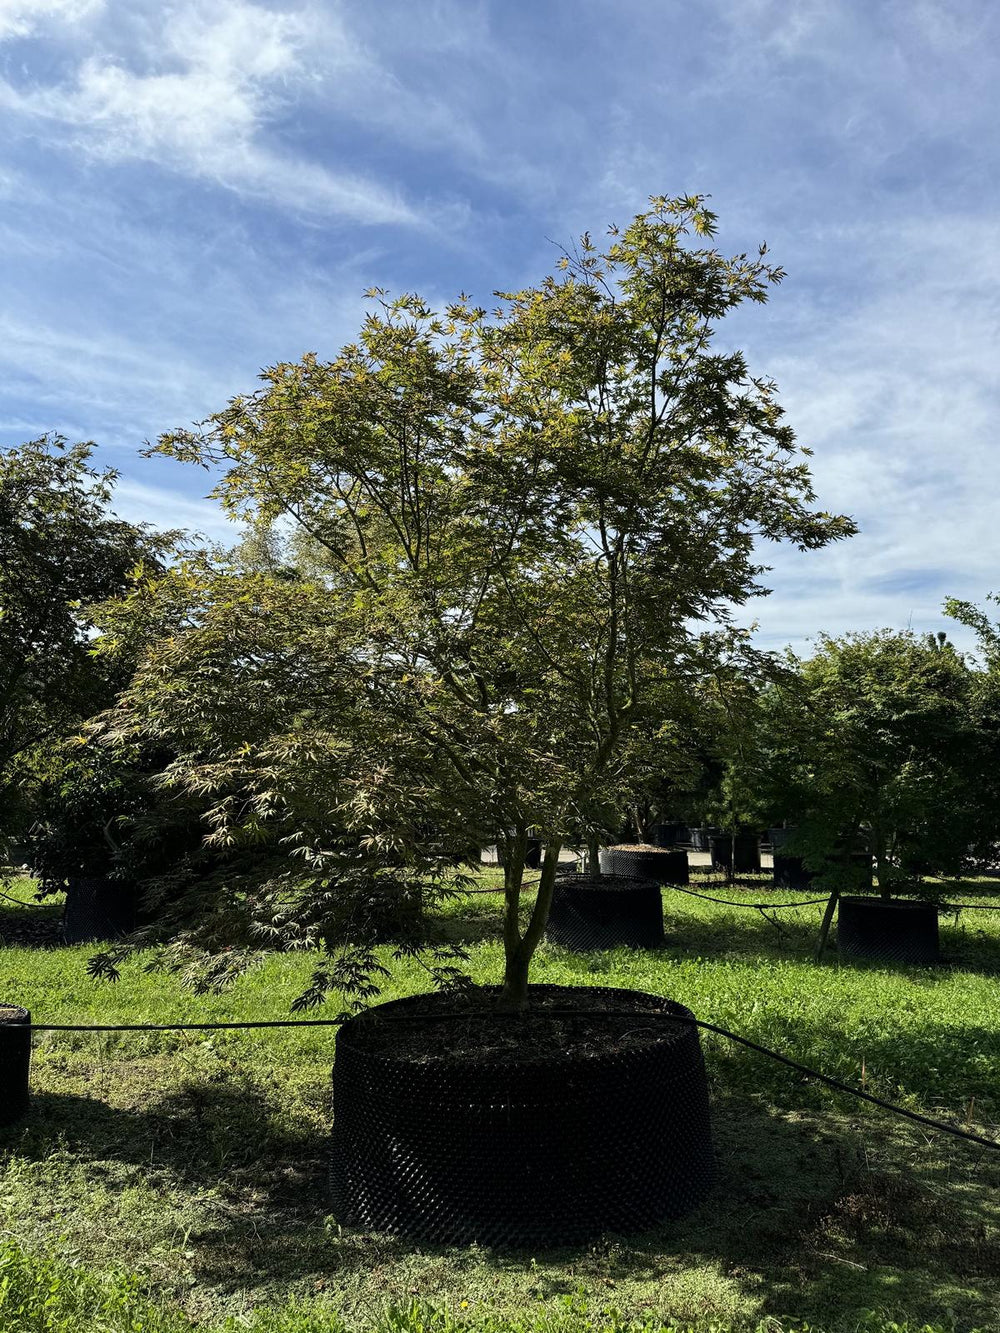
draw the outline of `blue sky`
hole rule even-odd
[[[1000,584],[998,416],[1000,9],[986,0],[783,0],[316,0],[312,3],[235,0],[0,0],[0,443],[13,444],[50,430],[99,442],[101,458],[122,470],[121,512],[228,536],[199,472],[138,456],[144,440],[221,408],[232,394],[253,389],[258,368],[311,350],[328,357],[357,330],[367,286],[419,291],[433,303],[465,290],[487,304],[492,290],[534,283],[553,265],[555,242],[632,217],[651,193],[709,193],[720,218],[719,247],[736,252],[765,241],[789,275],[768,306],[739,313],[722,337],[747,349],[753,371],[773,375],[799,440],[815,449],[814,474],[821,504],[856,516],[863,534],[831,551],[773,553],[772,596],[752,605],[764,645],[802,644],[810,634],[884,625],[948,629],[939,607],[947,594],[978,600]]]

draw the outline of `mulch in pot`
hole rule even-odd
[[[590,875],[560,872],[556,881],[546,931],[548,941],[576,951],[603,950],[621,947],[644,948],[660,948],[664,944],[662,891],[659,884],[649,879],[613,874]]]
[[[637,843],[633,844],[618,844],[601,850],[599,854],[601,872],[605,874],[650,880],[658,883],[685,885],[689,883],[689,865],[686,851],[675,847],[663,847],[652,844]]]
[[[707,1086],[697,1029],[664,1016],[691,1017],[683,1005],[641,992],[587,987],[532,986],[528,1010],[519,1014],[497,1014],[493,988],[418,996],[378,1006],[344,1025],[337,1037],[331,1177],[335,1217],[346,1224],[451,1244],[546,1246],[583,1242],[605,1232],[633,1233],[687,1213],[705,1199],[713,1176]]]

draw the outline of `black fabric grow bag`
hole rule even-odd
[[[940,960],[938,910],[936,904],[910,900],[885,900],[878,898],[843,896],[838,901],[838,950],[842,958],[914,965],[933,965]]]
[[[67,891],[63,919],[63,936],[66,944],[120,939],[136,928],[137,892],[134,885],[102,876],[92,877],[71,877],[67,882]]]
[[[30,1055],[31,1051],[30,1012],[22,1006],[0,1004],[0,1125],[10,1124],[24,1115],[28,1109]]]
[[[672,848],[661,848],[640,850],[612,847],[600,850],[599,857],[601,874],[649,880],[662,884],[677,884],[684,885],[689,883],[689,868],[686,850]]]
[[[561,873],[556,881],[546,931],[546,940],[577,951],[622,947],[655,948],[664,944],[662,897],[660,886],[650,880],[603,874],[598,876]]]
[[[757,834],[738,834],[734,837],[724,833],[710,837],[710,849],[713,868],[736,874],[760,872],[760,855]]]
[[[692,1211],[710,1191],[713,1168],[707,1085],[697,1028],[647,1016],[642,1043],[630,1047],[627,1032],[650,1011],[689,1017],[689,1011],[669,1000],[630,991],[548,986],[530,988],[571,1009],[579,993],[606,998],[608,1009],[627,1006],[620,1039],[609,1040],[605,1049],[551,1051],[536,1058],[530,1037],[502,1056],[479,1057],[468,1026],[488,1021],[518,1024],[519,1016],[407,1021],[409,1050],[403,1055],[367,1048],[362,1024],[407,1019],[422,1009],[452,1012],[460,1005],[453,993],[419,996],[380,1005],[345,1024],[337,1036],[330,1174],[334,1215],[341,1223],[446,1244],[549,1246],[584,1242],[605,1232],[633,1233]],[[465,1048],[434,1058],[421,1058],[421,1037],[442,1022],[466,1023]]]

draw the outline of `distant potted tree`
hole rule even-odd
[[[938,959],[937,900],[943,891],[925,877],[931,865],[940,876],[960,872],[977,801],[978,763],[969,710],[971,674],[963,658],[949,644],[904,633],[881,631],[834,638],[823,636],[814,657],[798,665],[799,677],[775,691],[769,702],[775,747],[768,763],[779,775],[798,829],[788,848],[802,856],[806,867],[817,873],[816,883],[832,890],[821,946],[836,907],[838,911],[838,944],[842,957],[927,964]],[[872,868],[878,881],[878,897],[870,896]]]

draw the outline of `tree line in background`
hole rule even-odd
[[[587,236],[537,288],[502,295],[490,316],[463,297],[439,314],[413,296],[390,301],[379,291],[358,340],[328,364],[312,356],[265,371],[259,392],[235,399],[198,429],[164,435],[157,452],[211,469],[221,505],[243,524],[244,538],[233,550],[206,549],[113,517],[114,474],[93,469],[90,447],[47,438],[0,454],[0,829],[14,861],[27,861],[49,891],[78,876],[115,876],[142,893],[141,942],[165,944],[164,962],[213,983],[234,974],[269,947],[325,949],[304,1004],[333,989],[369,993],[382,965],[373,949],[390,919],[401,951],[423,951],[439,981],[454,978],[459,951],[425,937],[418,904],[455,891],[483,846],[497,844],[505,867],[505,997],[520,1004],[553,891],[560,848],[643,838],[657,820],[709,821],[731,832],[792,823],[808,862],[837,877],[836,848],[866,838],[883,891],[918,891],[924,877],[992,862],[999,839],[1000,632],[977,607],[951,601],[946,612],[977,633],[981,659],[973,662],[944,639],[884,631],[821,639],[809,660],[759,652],[729,613],[764,591],[754,553],[761,538],[813,550],[854,533],[851,520],[815,509],[807,464],[768,381],[751,375],[742,354],[714,350],[714,326],[737,305],[762,301],[783,274],[760,254],[728,259],[687,239],[712,237],[716,220],[698,197],[657,200],[601,250]],[[540,881],[521,911],[529,835],[542,839]]]

